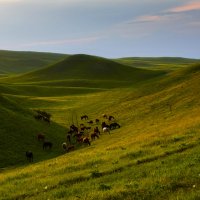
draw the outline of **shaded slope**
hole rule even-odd
[[[33,70],[38,69],[49,64],[57,62],[62,59],[63,59],[68,55],[52,53],[28,52],[12,51],[8,51],[0,50],[0,74],[20,73],[27,72]]]
[[[30,112],[24,109],[22,103],[20,106],[20,101],[16,103],[8,97],[0,95],[0,139],[1,137],[0,144],[0,168],[14,165],[18,165],[26,163],[25,154],[26,151],[29,150],[33,151],[35,155],[35,161],[41,160],[59,155],[61,152],[55,149],[54,152],[44,152],[42,149],[42,144],[38,142],[36,137],[39,132],[45,132],[49,140],[53,142],[55,147],[61,144],[58,142],[64,140],[63,128],[53,123],[50,127],[44,123],[36,121],[33,117],[33,113]]]
[[[92,56],[84,55],[75,55],[70,57],[56,64],[50,66],[46,68],[20,76],[18,80],[27,81],[40,81],[51,80],[74,79],[81,79],[104,80],[112,80],[133,81],[144,80],[145,78],[149,78],[161,74],[158,72],[154,72],[146,70],[138,69],[129,67],[104,58]]]

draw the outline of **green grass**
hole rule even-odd
[[[200,199],[200,171],[199,167],[200,159],[200,118],[199,114],[200,110],[200,64],[158,76],[152,75],[151,79],[121,87],[117,86],[113,88],[106,79],[105,86],[98,87],[99,82],[91,77],[88,81],[77,80],[83,83],[84,92],[76,91],[75,81],[66,79],[50,81],[48,76],[45,81],[25,82],[8,84],[2,83],[4,94],[1,99],[1,110],[9,111],[9,115],[5,119],[6,113],[0,114],[5,134],[11,133],[8,128],[15,130],[19,136],[23,136],[23,131],[29,130],[29,141],[34,143],[25,147],[22,139],[15,139],[17,148],[22,143],[23,149],[17,153],[20,157],[15,160],[23,165],[26,161],[23,153],[25,148],[32,147],[36,158],[35,163],[28,166],[23,166],[10,169],[5,169],[0,172],[0,200],[19,199],[32,199],[36,200],[51,199],[98,199],[102,200],[109,199],[187,199]],[[104,113],[115,116],[116,120],[122,128],[111,131],[111,135],[103,134],[89,146],[77,146],[74,151],[48,160],[44,160],[62,153],[60,142],[63,142],[64,131],[72,122],[81,124],[80,116],[87,113],[90,119],[98,118],[103,121],[102,114]],[[33,136],[38,129],[48,131],[49,136],[57,144],[53,150],[44,154],[40,146]],[[53,126],[48,127],[33,120],[31,113],[33,109],[44,109],[52,114]],[[14,126],[11,113],[17,114],[18,124]],[[93,92],[85,90],[90,88],[96,82]],[[65,90],[71,84],[71,92]],[[1,152],[7,151],[5,145]],[[8,156],[8,161],[14,158]],[[6,87],[9,89],[6,94]]]
[[[134,67],[145,69],[158,70],[163,70],[168,72],[187,67],[192,64],[199,63],[200,61],[199,59],[192,59],[176,57],[157,57],[153,58],[149,57],[129,57],[125,58],[113,59],[117,62]]]
[[[0,133],[1,137],[0,148],[1,153],[0,156],[0,168],[10,166],[15,166],[25,164],[27,160],[24,160],[24,156],[26,151],[30,150],[34,151],[36,155],[35,160],[37,161],[49,158],[54,157],[62,153],[59,149],[60,143],[65,140],[65,133],[66,129],[60,125],[53,123],[49,126],[43,122],[39,122],[34,119],[34,112],[24,108],[23,103],[19,101],[15,101],[7,96],[1,95],[0,98],[0,119],[1,123],[0,128]],[[54,147],[55,147],[54,151],[48,152],[42,151],[42,143],[37,141],[37,134],[41,132],[45,132],[47,139],[54,142]]]
[[[67,57],[67,55],[61,54],[50,53],[30,52],[10,51],[0,50],[0,75],[13,74],[31,71],[32,70],[40,69],[40,68],[45,66],[59,61]]]

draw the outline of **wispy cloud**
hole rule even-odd
[[[192,11],[196,10],[200,10],[200,2],[194,2],[180,6],[169,9],[168,12],[176,13],[183,12]]]
[[[151,15],[147,15],[139,16],[134,19],[130,20],[126,22],[127,24],[138,23],[150,23],[166,22],[172,20],[179,20],[184,17],[186,17],[181,13],[191,11],[200,10],[200,2],[193,2],[191,3],[190,3],[176,7],[161,11],[159,13]]]
[[[80,38],[72,39],[56,40],[40,41],[35,42],[31,43],[23,44],[20,46],[27,46],[25,47],[35,46],[39,46],[56,45],[67,45],[65,44],[78,45],[92,43],[100,39],[102,39],[102,37],[98,36],[93,36],[95,37],[90,37]]]
[[[127,23],[131,23],[129,24],[134,23],[140,23],[151,22],[160,21],[162,18],[162,16],[156,15],[147,15],[143,16],[140,16],[133,20],[128,21]]]
[[[197,20],[192,17],[193,13],[184,13],[184,11],[195,10],[196,10],[200,9],[200,3],[195,2],[197,3],[192,2],[194,3],[187,4],[177,7],[172,8],[167,10],[161,10],[156,13],[154,13],[151,15],[145,15],[137,16],[134,18],[123,22],[112,27],[110,32],[113,34],[117,34],[122,37],[139,38],[141,38],[149,36],[154,34],[157,32],[163,32],[163,29],[164,30],[171,33],[177,31],[187,32],[187,27],[189,26],[193,26],[198,27],[199,25],[198,18]]]

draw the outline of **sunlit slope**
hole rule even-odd
[[[36,200],[51,199],[98,199],[102,200],[115,199],[146,199],[150,200],[171,199],[181,199],[186,200],[199,199],[200,195],[199,189],[200,181],[199,177],[200,171],[199,167],[200,161],[200,106],[199,102],[200,96],[200,65],[196,65],[189,68],[172,73],[162,79],[147,82],[137,88],[117,89],[110,91],[94,94],[89,94],[85,96],[72,96],[70,101],[75,102],[71,105],[78,114],[87,113],[92,120],[98,116],[102,121],[101,114],[105,112],[116,117],[117,122],[121,124],[121,128],[111,132],[111,135],[106,134],[102,134],[99,139],[93,142],[91,146],[69,153],[58,158],[32,165],[29,167],[13,170],[4,171],[0,176],[1,185],[0,192],[1,199],[32,199]],[[64,109],[65,105],[58,101],[53,107],[49,106],[56,114],[56,104],[59,110]],[[67,114],[61,112],[57,112],[57,119],[58,121]]]
[[[0,75],[3,74],[5,75],[6,74],[21,73],[30,71],[38,69],[45,66],[59,61],[67,57],[67,55],[62,54],[50,53],[30,52],[26,52],[8,51],[0,50]]]
[[[33,116],[33,112],[28,111],[20,101],[16,102],[9,98],[10,97],[0,95],[0,139],[1,137],[0,144],[0,168],[4,167],[13,166],[24,164],[27,162],[25,158],[25,152],[29,150],[34,151],[38,155],[34,159],[35,161],[44,160],[42,159],[53,157],[60,154],[62,151],[58,151],[56,147],[60,144],[60,140],[65,137],[63,128],[53,122],[50,126],[43,122],[39,122],[35,120]],[[42,143],[37,141],[37,134],[41,132],[45,132],[49,140],[54,141],[55,148],[54,152],[44,152],[42,149]]]
[[[134,67],[145,69],[158,70],[164,70],[168,72],[187,67],[192,64],[199,63],[200,61],[199,59],[193,59],[177,57],[154,57],[156,58],[150,57],[126,57],[128,58],[123,58],[115,59],[115,61],[120,63]]]
[[[158,72],[147,70],[133,68],[125,65],[120,64],[111,60],[99,57],[86,55],[73,55],[60,62],[57,63],[40,70],[25,74],[19,77],[13,78],[14,81],[21,82],[32,81],[30,82],[41,81],[46,81],[74,79],[79,80],[94,80],[96,81],[101,80],[130,81],[135,82],[145,80],[159,75],[163,72]]]

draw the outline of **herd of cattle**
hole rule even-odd
[[[83,122],[78,126],[77,126],[73,124],[70,126],[66,136],[66,142],[62,143],[62,147],[65,152],[68,152],[75,149],[75,146],[82,144],[91,145],[91,141],[95,140],[95,139],[100,137],[101,131],[104,133],[109,133],[110,135],[110,131],[117,128],[120,128],[120,125],[116,122],[114,117],[103,114],[102,117],[103,118],[102,122],[98,119],[88,121],[89,117],[86,115],[81,116],[81,120],[88,124],[86,126]],[[52,149],[53,145],[53,143],[49,141],[46,141],[45,134],[41,133],[40,132],[37,136],[37,140],[43,142],[43,150],[50,149]],[[26,152],[26,157],[28,161],[33,162],[33,152],[29,151]],[[36,116],[35,119],[37,119]]]

